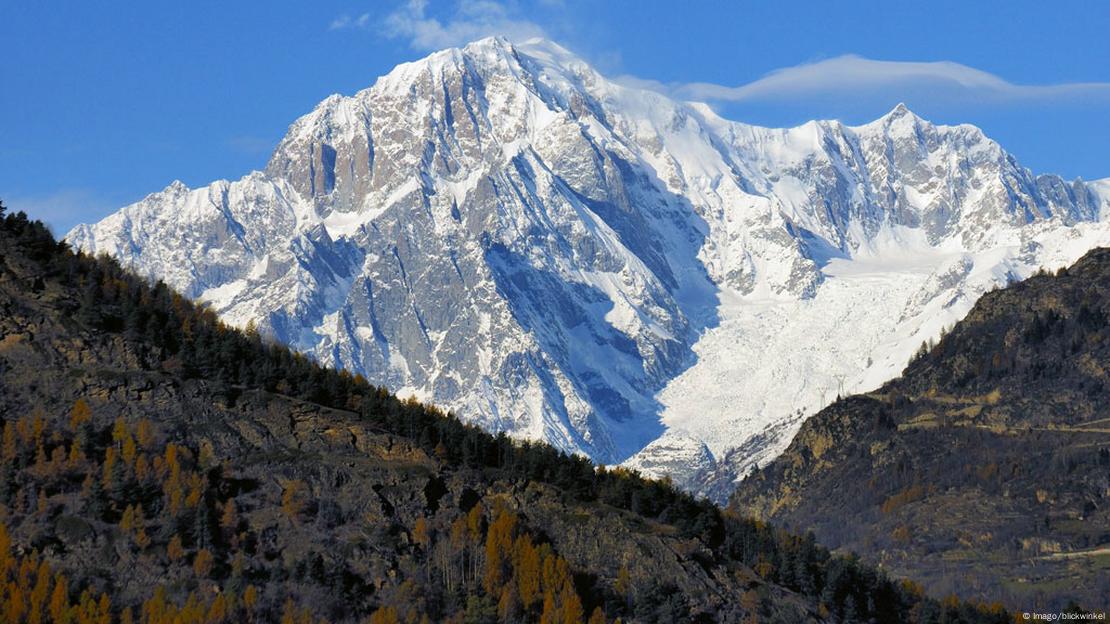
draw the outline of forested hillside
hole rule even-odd
[[[1074,601],[1092,608],[1105,608],[1110,584],[1110,249],[1095,249],[1072,266],[1053,275],[1044,273],[988,295],[932,349],[925,348],[899,379],[872,393],[840,400],[806,422],[786,453],[743,483],[733,497],[733,509],[803,531],[812,529],[822,543],[859,552],[867,561],[922,581],[930,592],[1001,599],[1014,609],[1058,609]]]
[[[17,214],[0,217],[0,557],[0,619],[9,622],[669,622],[1008,622],[1012,617],[999,606],[929,598],[914,583],[897,581],[851,557],[833,556],[810,536],[794,535],[699,502],[665,483],[645,480],[625,471],[602,469],[547,447],[489,435],[433,408],[397,398],[353,375],[324,369],[251,331],[238,333],[163,285],[136,279],[110,260],[74,255],[41,225]]]

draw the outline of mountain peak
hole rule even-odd
[[[464,51],[468,51],[484,49],[490,49],[504,51],[510,51],[514,49],[514,43],[506,37],[501,35],[495,35],[486,37],[472,41],[463,45],[459,49]]]
[[[899,102],[891,111],[888,115],[893,117],[898,116],[902,116],[908,114],[913,114],[904,102]]]
[[[502,35],[496,35],[474,40],[456,49],[466,52],[485,49],[493,49],[505,51],[524,50],[531,52],[542,52],[573,56],[571,52],[561,45],[549,39],[542,37],[533,37],[518,41],[514,41]]]
[[[933,124],[917,115],[904,103],[900,102],[887,113],[874,121],[863,125],[862,128],[867,128],[887,136],[903,136],[915,134],[924,128],[931,127]]]
[[[978,254],[1005,242],[1026,221],[1024,206],[1049,207],[1034,216],[1065,214],[1069,223],[1095,219],[1090,195],[1032,175],[976,136],[921,122],[904,104],[863,128],[827,121],[779,130],[734,123],[662,94],[609,81],[573,53],[548,40],[490,37],[398,66],[373,86],[349,97],[333,96],[293,124],[262,174],[183,195],[162,192],[120,217],[74,233],[74,245],[113,252],[139,270],[204,299],[230,324],[257,322],[276,339],[386,385],[435,401],[473,423],[520,436],[546,439],[564,449],[615,464],[644,449],[668,427],[685,431],[708,447],[672,441],[650,448],[669,466],[695,466],[691,458],[725,457],[731,447],[747,454],[780,451],[801,414],[813,412],[838,391],[897,373],[916,347],[941,329],[933,320],[944,300],[948,323],[996,276],[995,263],[1019,262],[1002,252],[969,269],[964,263],[904,274],[892,269],[880,285],[837,276],[841,261],[871,250],[920,246],[926,256],[942,241]],[[716,292],[782,299],[798,309],[794,316],[749,329]],[[811,327],[847,310],[857,298],[885,300],[906,316],[863,317],[847,342],[840,326]],[[1028,263],[1052,265],[1065,244],[1045,239]],[[805,367],[793,366],[798,346],[828,354]],[[724,366],[736,383],[713,395]],[[825,281],[858,289],[844,300]],[[777,362],[767,371],[744,368],[757,360]],[[778,387],[806,388],[783,400]],[[874,371],[855,365],[874,356]],[[805,302],[821,296],[821,311]],[[702,332],[716,322],[726,331]]]
[[[925,121],[912,111],[909,108],[905,103],[899,102],[892,110],[879,119],[889,125],[890,124],[904,119],[908,119],[914,122]]]
[[[163,193],[174,195],[180,195],[189,192],[189,187],[182,181],[178,179],[175,179],[163,189]]]

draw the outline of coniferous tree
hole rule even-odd
[[[6,506],[11,505],[17,488],[16,481],[16,471],[15,467],[12,463],[5,461],[0,468],[0,503]]]
[[[107,514],[109,509],[109,501],[103,487],[100,479],[94,478],[89,478],[83,502],[83,511],[91,517],[95,519],[103,520]]]

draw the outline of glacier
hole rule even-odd
[[[543,441],[606,464],[622,464],[720,500],[737,479],[783,450],[803,419],[840,395],[871,389],[899,374],[916,349],[965,315],[980,294],[1043,269],[1065,266],[1093,247],[1110,244],[1110,179],[1090,182],[1033,174],[973,125],[935,126],[901,105],[876,121],[858,126],[818,120],[790,129],[763,128],[723,119],[708,106],[610,81],[568,50],[544,39],[515,43],[496,36],[403,64],[353,96],[332,95],[291,126],[263,170],[191,190],[178,181],[97,223],[77,226],[64,238],[83,252],[114,255],[125,266],[206,302],[233,326],[253,323],[266,334],[328,364],[349,369],[399,393],[431,401],[489,430]]]

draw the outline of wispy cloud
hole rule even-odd
[[[429,14],[427,0],[409,0],[385,18],[384,33],[389,38],[404,40],[414,49],[426,51],[462,45],[471,41],[493,35],[504,36],[515,41],[546,36],[545,30],[536,23],[525,18],[515,4],[498,2],[491,0],[458,0],[451,15],[442,20]]]
[[[1034,85],[1013,83],[995,74],[953,61],[917,62],[878,60],[851,54],[778,69],[749,83],[736,86],[708,83],[665,83],[622,74],[614,79],[628,86],[654,90],[679,99],[724,103],[811,104],[815,102],[865,104],[898,101],[920,104],[967,106],[998,105],[1013,103],[1063,103],[1089,101],[1110,101],[1110,82],[1069,83]],[[331,29],[364,29],[394,40],[404,41],[411,48],[423,52],[458,46],[487,36],[498,35],[519,41],[534,37],[552,38],[550,30],[531,18],[542,8],[563,18],[563,0],[535,0],[526,12],[516,0],[456,0],[451,4],[437,4],[434,12],[428,0],[404,0],[382,20],[365,13],[357,16],[343,15],[332,22]],[[620,53],[599,53],[595,50],[590,58],[604,70],[621,67]],[[563,35],[575,28],[550,26],[560,20],[543,22]]]
[[[346,14],[339,16],[332,21],[329,26],[329,30],[364,29],[370,25],[370,16],[367,12],[353,17]]]
[[[88,189],[64,189],[41,195],[11,196],[3,197],[5,206],[11,211],[25,211],[32,219],[39,219],[48,224],[57,236],[63,236],[74,226],[81,222],[93,222],[107,215],[120,206]]]
[[[1110,83],[1068,83],[1049,85],[1028,85],[1014,84],[988,72],[950,61],[928,62],[907,62],[874,60],[854,55],[847,55],[776,70],[753,82],[733,87],[707,83],[696,83],[677,85],[657,85],[684,99],[727,102],[770,101],[809,99],[820,97],[856,97],[874,95],[925,94],[935,101],[962,101],[995,102],[1097,97],[1110,99]]]

